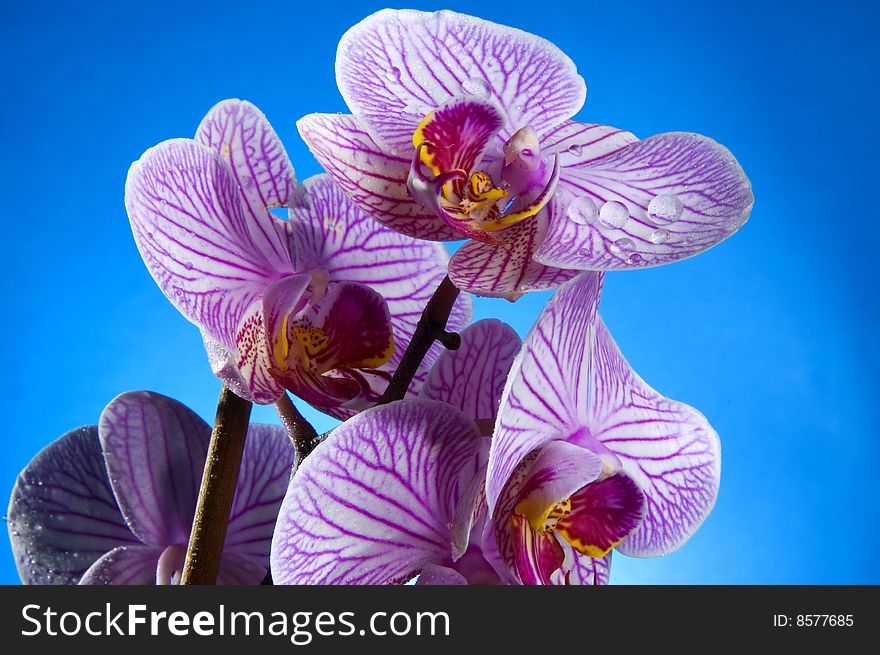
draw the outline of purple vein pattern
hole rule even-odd
[[[128,392],[115,398],[103,412],[98,426],[71,431],[42,451],[21,474],[12,495],[9,513],[10,536],[21,576],[24,583],[99,584],[166,584],[179,579],[210,436],[210,427],[190,410],[171,398],[148,392]],[[219,583],[258,584],[266,574],[270,542],[278,509],[293,465],[293,449],[283,429],[275,426],[252,425],[249,429],[221,563]]]
[[[444,277],[448,255],[441,244],[415,240],[388,229],[371,219],[350,202],[345,194],[325,175],[318,175],[304,182],[300,191],[307,204],[290,208],[290,224],[294,239],[302,253],[308,253],[311,267],[329,271],[331,281],[360,283],[371,287],[384,297],[389,309],[396,345],[392,358],[379,369],[394,373],[413,334],[424,307]],[[466,295],[460,295],[448,319],[447,329],[459,332],[472,321],[472,300]],[[418,391],[428,371],[444,349],[435,343],[424,359],[410,389],[413,394]]]
[[[628,144],[622,133],[590,145],[591,155],[566,168],[550,210],[552,228],[534,258],[546,264],[566,268],[610,270],[661,265],[699,254],[732,234],[745,222],[753,203],[752,193],[744,172],[729,151],[707,137],[686,133],[666,133]],[[606,203],[619,203],[625,211],[619,218],[609,211],[602,213]],[[609,151],[611,143],[619,145],[618,149]],[[605,126],[581,126],[595,128],[594,133]]]
[[[547,443],[559,440],[587,449],[602,459],[606,472],[626,474],[638,485],[646,500],[646,513],[639,526],[617,547],[622,553],[638,556],[662,555],[677,548],[693,534],[711,510],[717,494],[720,472],[720,452],[717,435],[699,411],[660,395],[639,378],[621,355],[596,311],[601,287],[601,274],[585,273],[560,288],[536,322],[512,368],[501,403],[489,460],[487,495],[490,511],[496,512],[506,487],[520,464]]]
[[[621,460],[623,470],[643,489],[647,503],[647,516],[636,531],[617,548],[624,554],[643,557],[662,555],[680,547],[696,530],[714,506],[720,480],[720,447],[717,434],[702,414],[688,405],[663,397],[646,384],[627,363],[601,319],[597,323],[592,355],[589,429],[593,437]]]
[[[475,294],[488,297],[505,297],[513,301],[527,291],[554,288],[576,276],[579,271],[546,266],[533,259],[535,251],[544,241],[544,236],[547,230],[547,212],[543,212],[533,220],[518,224],[504,231],[510,237],[501,246],[470,240],[455,252],[450,262],[450,279],[454,284]]]
[[[502,399],[489,459],[491,475],[488,481],[487,491],[490,507],[496,503],[504,486],[525,456],[542,444],[553,439],[564,438],[575,432],[586,416],[586,407],[589,397],[589,345],[592,340],[603,276],[598,273],[587,273],[569,283],[554,295],[534,325],[512,367]]]
[[[430,372],[421,393],[422,397],[444,402],[457,408],[473,419],[495,419],[506,379],[513,361],[520,348],[521,342],[516,332],[508,325],[495,319],[484,319],[470,326],[461,333],[462,344],[457,351],[444,351]]]
[[[199,126],[195,140],[173,139],[148,150],[130,169],[126,185],[126,203],[134,237],[145,263],[161,289],[182,314],[201,329],[212,368],[237,394],[260,403],[274,402],[284,391],[282,380],[269,372],[287,367],[288,362],[274,362],[265,316],[265,294],[274,294],[275,302],[267,311],[297,306],[294,289],[306,290],[294,277],[299,273],[326,282],[354,282],[368,285],[387,298],[397,352],[391,363],[398,361],[414,331],[416,307],[423,306],[446,271],[448,256],[440,246],[415,241],[365,218],[325,176],[317,176],[298,187],[286,152],[265,116],[250,103],[229,99],[214,106]],[[470,323],[470,300],[461,298],[451,318],[451,329],[459,329]],[[269,207],[289,207],[288,222],[269,213]],[[435,348],[426,366],[438,356]]]
[[[299,120],[297,124],[300,133],[315,157],[340,188],[347,194],[358,207],[379,222],[391,229],[415,238],[436,241],[452,241],[463,238],[434,215],[433,211],[422,206],[411,197],[406,184],[412,160],[412,155],[397,155],[378,146],[368,132],[364,122],[352,115],[326,114],[311,114]]]
[[[433,240],[472,238],[450,261],[450,277],[460,288],[482,295],[516,298],[524,292],[558,287],[574,275],[560,270],[620,270],[662,265],[701,253],[734,233],[747,219],[753,203],[750,182],[729,150],[709,138],[687,133],[666,133],[641,141],[625,130],[569,120],[584,104],[585,86],[572,61],[548,41],[524,32],[457,13],[382,10],[354,26],[342,38],[336,56],[337,83],[353,115],[310,114],[297,122],[301,134],[323,167],[360,208],[387,227],[417,238]],[[484,155],[468,168],[448,168],[426,178],[420,169],[419,140],[440,107],[463,98],[495,106],[504,124],[487,138]],[[495,196],[490,204],[468,197],[461,181],[450,187],[443,176],[464,180],[475,174],[488,176],[493,189],[509,191]],[[529,183],[520,187],[514,170],[528,161]],[[519,212],[539,197],[550,198],[549,204],[535,203],[536,212]],[[457,161],[455,152],[449,152],[448,161]],[[465,147],[458,142],[443,147]],[[443,202],[457,211],[451,215]],[[442,202],[435,201],[442,188]]]
[[[366,117],[377,138],[392,149],[410,149],[413,132],[420,118],[449,98],[465,92],[482,93],[486,84],[493,89],[508,126],[499,135],[503,141],[521,126],[530,125],[539,132],[574,115],[583,104],[587,90],[572,61],[550,42],[522,31],[447,11],[434,13],[406,10],[384,10],[374,14],[349,30],[342,38],[337,51],[336,74],[340,90],[352,113]]]
[[[472,421],[453,408],[440,402],[419,399],[402,401],[366,410],[339,427],[304,461],[291,483],[282,505],[272,545],[271,568],[274,582],[284,584],[399,584],[415,577],[427,563],[449,567],[454,557],[453,536],[461,502],[470,497],[467,492],[478,472],[483,440]]]

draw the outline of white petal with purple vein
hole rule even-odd
[[[653,556],[665,554],[677,548],[693,534],[709,513],[716,499],[720,477],[720,449],[718,436],[701,413],[685,404],[663,397],[647,385],[627,363],[601,319],[597,325],[591,368],[590,431],[593,437],[614,453],[621,460],[624,470],[641,488],[647,499],[647,515],[635,532],[617,548],[623,553],[634,556]]]
[[[373,220],[351,202],[326,174],[308,179],[303,185],[303,197],[307,199],[307,206],[291,209],[290,218],[293,240],[298,250],[313,253],[313,265],[329,272],[331,281],[356,282],[367,285],[384,296],[390,312],[396,347],[389,361],[380,369],[394,373],[411,339],[423,310],[447,271],[448,255],[443,245],[413,239],[390,229]],[[470,323],[472,310],[470,298],[463,294],[456,303],[447,323],[447,330],[459,331]],[[441,344],[433,344],[410,390],[417,393],[429,369],[443,350]]]
[[[210,148],[187,139],[175,139],[151,148],[131,167],[126,184],[125,202],[136,243],[148,269],[164,293],[181,313],[230,350],[236,349],[236,333],[259,296],[261,289],[272,280],[292,272],[286,222],[273,218],[259,224],[243,209],[242,196],[230,165]]]
[[[514,362],[502,399],[490,453],[487,486],[487,494],[490,510],[494,511],[502,491],[516,468],[528,453],[549,440],[567,437],[586,421],[589,398],[589,374],[590,352],[603,274],[584,273],[560,288],[547,305],[524,342],[523,348]]]
[[[421,206],[411,197],[406,184],[412,160],[412,154],[398,156],[385,151],[375,143],[355,116],[340,114],[311,114],[299,120],[297,126],[302,137],[317,160],[332,178],[360,209],[387,227],[411,237],[435,241],[452,241],[461,239],[461,235],[446,226],[443,220],[432,211]]]
[[[533,255],[544,239],[547,228],[547,212],[543,211],[537,216],[526,220],[497,234],[504,242],[498,245],[471,240],[457,250],[450,261],[449,274],[451,281],[459,288],[479,296],[500,297],[515,300],[525,292],[552,289],[576,276],[579,272],[544,265],[534,260]]]
[[[461,346],[456,351],[444,351],[431,370],[421,392],[422,397],[445,402],[461,410],[473,419],[495,419],[508,373],[521,344],[519,336],[509,325],[495,319],[483,319],[461,332]]]
[[[421,118],[449,98],[463,93],[493,99],[501,106],[507,124],[500,137],[502,142],[519,128],[529,124],[539,133],[575,114],[585,101],[586,87],[573,62],[549,41],[522,31],[451,11],[427,12],[408,10],[382,10],[353,26],[342,38],[337,51],[336,76],[340,90],[352,112],[365,117],[374,135],[384,143],[403,152],[410,152],[412,135]]]
[[[86,571],[79,583],[83,585],[156,585],[157,571],[157,564],[163,549],[148,546],[138,545],[136,546],[122,546],[114,549],[103,556]]]
[[[610,138],[619,149],[609,150],[608,142],[599,142],[600,149],[586,148],[573,160],[569,160],[562,170],[556,195],[550,205],[551,224],[544,242],[535,254],[535,259],[547,265],[586,270],[611,270],[657,266],[693,256],[715,245],[738,230],[748,218],[753,202],[750,182],[732,154],[717,142],[701,135],[686,133],[666,133],[629,144],[618,134]],[[598,210],[598,219],[579,220],[578,200],[582,198],[589,198]]]
[[[461,498],[478,470],[481,438],[473,422],[454,408],[434,400],[404,400],[364,411],[338,428],[305,460],[292,481],[282,506],[272,544],[271,565],[274,582],[281,584],[382,584],[401,583],[413,578],[426,562],[449,566],[452,553],[452,526]]]
[[[244,208],[250,215],[257,229],[252,231],[253,236],[261,248],[273,249],[282,246],[274,238],[267,208],[289,206],[297,199],[295,174],[286,152],[276,133],[262,112],[250,102],[234,99],[220,101],[209,111],[197,129],[195,140],[217,151],[229,164],[242,193]],[[276,251],[282,259],[286,254],[284,249]]]
[[[145,544],[162,547],[187,543],[210,439],[211,428],[191,410],[175,400],[156,393],[138,391],[124,393],[114,399],[103,412],[99,424],[99,433],[109,476],[118,503],[131,529]]]
[[[268,558],[272,536],[279,509],[288,485],[294,463],[294,450],[286,431],[279,426],[259,424],[250,424],[247,437],[224,545],[224,555],[236,554],[248,557],[262,567],[264,575],[268,567]]]
[[[569,548],[573,560],[571,567],[566,571],[560,570],[551,575],[551,583],[558,585],[607,585],[609,580],[612,554],[610,553],[602,558],[591,558]]]

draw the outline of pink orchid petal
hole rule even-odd
[[[576,276],[578,271],[561,269],[544,265],[534,260],[533,255],[543,241],[547,228],[546,209],[534,218],[528,219],[496,234],[504,242],[498,245],[475,241],[468,242],[456,251],[450,261],[449,276],[452,282],[461,289],[479,296],[500,297],[515,300],[526,292],[555,288]]]
[[[512,570],[525,577],[522,581],[526,584],[549,584],[550,576],[555,569],[547,571],[537,568],[537,564],[526,556],[535,547],[542,546],[547,549],[551,544],[536,541],[536,537],[526,534],[526,524],[514,521],[515,516],[526,520],[540,516],[553,507],[596,479],[602,471],[602,462],[595,454],[588,450],[566,442],[553,440],[526,455],[506,483],[492,513],[492,527],[499,558]],[[554,547],[546,552],[555,557],[563,552]],[[512,530],[510,526],[517,526],[519,530]],[[525,582],[526,578],[534,582]]]
[[[379,292],[387,302],[394,334],[395,348],[390,360],[380,369],[391,374],[396,369],[411,339],[425,306],[446,273],[449,257],[442,245],[407,237],[373,220],[357,207],[327,175],[319,175],[305,181],[301,190],[306,204],[290,209],[290,223],[297,250],[313,253],[311,266],[328,272],[330,281],[362,283]],[[470,323],[472,315],[471,299],[463,293],[453,308],[447,324],[449,331],[459,331]],[[440,344],[435,344],[429,352],[410,389],[414,394],[418,391],[429,369],[444,350]]]
[[[242,193],[244,209],[248,212],[258,229],[254,231],[255,237],[264,236],[261,247],[273,249],[281,245],[272,236],[270,226],[265,225],[270,217],[267,208],[289,206],[297,200],[295,173],[286,152],[278,136],[262,112],[250,102],[235,99],[223,100],[213,107],[203,119],[196,132],[195,140],[213,149],[228,162]],[[286,249],[276,251],[282,259],[286,256]],[[265,228],[260,236],[260,226]]]
[[[631,133],[611,126],[567,120],[550,128],[540,135],[539,142],[543,152],[559,155],[562,167],[584,168],[602,157],[616,152],[639,140]]]
[[[284,363],[288,341],[289,323],[305,310],[312,298],[311,290],[312,278],[309,274],[298,274],[283,278],[271,284],[265,289],[262,299],[262,323],[269,356],[266,366],[277,367]]]
[[[120,546],[106,553],[87,570],[79,581],[79,585],[156,585],[157,565],[162,549],[150,546],[136,545],[134,546]]]
[[[589,429],[593,438],[619,457],[624,470],[641,488],[647,499],[647,515],[637,530],[618,547],[623,554],[641,557],[663,555],[679,547],[697,530],[714,505],[720,480],[720,448],[717,434],[700,412],[684,404],[664,397],[647,385],[629,366],[604,324],[599,320],[596,329],[590,377],[592,386],[589,407]]]
[[[340,90],[352,112],[365,118],[373,135],[388,147],[403,152],[410,148],[413,131],[423,116],[450,98],[463,93],[492,99],[501,107],[507,125],[501,134],[502,141],[522,126],[530,125],[540,133],[575,114],[583,104],[586,88],[572,61],[550,42],[522,31],[450,11],[430,13],[410,10],[382,10],[353,26],[342,38],[337,51],[336,74]]]
[[[259,583],[267,571],[269,564],[269,550],[276,519],[294,467],[294,450],[289,437],[284,429],[276,425],[252,424],[249,427],[224,544],[224,569],[227,556],[247,557],[254,566],[240,565],[239,570],[250,571],[261,570],[259,578],[247,583]]]
[[[602,557],[635,531],[645,515],[646,504],[644,495],[637,484],[624,473],[617,473],[609,477],[588,484],[570,496],[571,510],[556,523],[556,531],[580,552],[592,557]]]
[[[211,429],[200,417],[176,400],[152,392],[136,391],[120,394],[104,409],[99,424],[100,439],[112,487],[122,513],[133,533],[145,544],[157,547],[187,543],[195,510]]]
[[[412,138],[413,148],[425,143],[421,160],[430,162],[429,166],[435,175],[458,169],[470,174],[482,159],[486,150],[503,125],[504,120],[496,106],[492,102],[471,96],[460,96],[448,100],[427,115]]]
[[[248,308],[235,335],[235,355],[231,361],[232,368],[244,383],[244,387],[241,391],[235,386],[229,387],[243,398],[259,404],[273,404],[284,392],[284,388],[271,374],[272,361],[265,323],[265,310],[261,299]],[[230,377],[236,378],[236,374],[227,371]],[[281,285],[286,286],[282,280]]]
[[[666,133],[628,144],[620,133],[612,134],[611,141],[620,148],[602,153],[609,144],[604,141],[584,148],[575,162],[570,162],[563,168],[556,196],[550,206],[551,226],[543,243],[535,254],[535,259],[547,265],[586,270],[615,270],[662,265],[693,256],[717,244],[737,231],[747,219],[753,204],[750,182],[733,156],[727,149],[709,138],[689,133]]]
[[[404,400],[364,411],[337,428],[302,464],[293,478],[281,508],[272,546],[271,565],[273,580],[279,584],[392,584],[411,580],[428,562],[448,567],[452,562],[452,524],[464,492],[478,471],[482,438],[471,420],[450,406],[429,400]]]
[[[321,370],[339,367],[356,368],[375,368],[385,362],[395,348],[390,313],[382,295],[368,286],[354,282],[330,282],[323,297],[300,315],[305,325],[314,326],[325,334],[328,341],[326,347],[315,354],[312,358]]]
[[[509,325],[494,319],[485,319],[473,324],[461,332],[461,345],[458,350],[443,352],[431,370],[421,392],[422,397],[445,402],[459,409],[474,419],[495,419],[503,390],[512,363],[521,345],[520,337]]]
[[[423,565],[418,577],[416,585],[440,585],[444,586],[455,585],[467,585],[469,581],[460,573],[452,568],[438,565],[428,562]]]
[[[404,155],[395,155],[378,146],[355,116],[337,114],[311,114],[299,120],[297,124],[300,134],[317,160],[343,192],[365,213],[388,228],[414,238],[435,241],[453,241],[462,238],[457,232],[447,227],[443,220],[432,211],[423,207],[412,198],[407,187],[407,181],[413,156],[411,147]]]
[[[514,566],[523,585],[546,585],[551,584],[551,579],[554,573],[560,570],[564,562],[564,553],[562,547],[552,534],[535,532],[530,528],[527,520],[522,515],[515,515],[510,518]]]
[[[240,189],[229,165],[218,153],[192,140],[175,139],[151,148],[131,167],[126,184],[126,206],[137,246],[150,272],[164,293],[181,313],[228,349],[236,349],[236,334],[267,283],[292,272],[286,224],[275,218],[259,225],[244,211]]]
[[[548,441],[566,438],[577,430],[586,417],[589,398],[589,359],[602,280],[602,274],[584,273],[562,287],[551,299],[534,325],[512,367],[502,399],[490,453],[487,489],[487,499],[493,515],[503,489],[515,470],[528,454]]]
[[[573,564],[568,571],[560,570],[551,575],[551,584],[558,585],[607,585],[609,581],[612,554],[610,553],[602,558],[592,558],[576,552],[572,552]]]

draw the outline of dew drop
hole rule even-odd
[[[575,144],[568,147],[567,151],[574,156],[578,157],[582,155],[583,151],[583,146],[580,144]]]
[[[600,221],[609,227],[616,228],[622,228],[626,223],[629,218],[629,212],[625,205],[617,201],[611,201],[603,204],[599,212]]]
[[[481,78],[471,78],[462,82],[462,89],[464,93],[480,98],[488,98],[491,92],[489,84],[487,81]]]
[[[401,77],[401,70],[395,66],[388,70],[385,75],[386,79],[390,82],[394,82],[398,81]]]
[[[650,220],[659,225],[667,225],[676,221],[680,218],[683,212],[683,204],[677,197],[670,195],[658,195],[651,200],[648,205],[648,216]]]
[[[593,224],[598,214],[598,210],[593,200],[588,197],[581,197],[573,200],[569,205],[567,209],[567,215],[570,220],[578,224],[583,225]]]
[[[641,254],[637,253],[633,253],[626,260],[628,264],[633,265],[637,265],[643,262],[643,258]]]
[[[612,252],[623,257],[628,257],[631,252],[635,249],[635,245],[632,239],[628,238],[621,238],[614,242],[611,247]]]
[[[655,244],[662,244],[669,240],[670,235],[669,231],[663,228],[660,228],[653,231],[650,237],[651,242]]]
[[[189,271],[193,270],[193,266],[192,262],[188,261],[187,260],[184,264],[185,269]]]

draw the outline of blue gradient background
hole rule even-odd
[[[622,583],[880,583],[878,559],[878,295],[875,269],[877,209],[866,200],[877,183],[878,12],[876,3],[814,2],[743,3],[595,1],[522,2],[508,0],[480,5],[482,17],[532,31],[555,42],[575,60],[590,90],[580,119],[617,125],[642,136],[673,130],[701,131],[730,147],[752,179],[757,200],[751,220],[735,237],[693,260],[658,269],[608,275],[601,310],[634,368],[657,389],[702,410],[722,436],[724,469],[718,505],[697,535],[677,553],[654,561],[616,557],[611,581]],[[197,331],[168,304],[145,270],[133,243],[123,205],[123,184],[129,164],[150,146],[168,137],[191,136],[206,110],[223,97],[248,98],[264,110],[284,140],[301,179],[319,171],[293,126],[303,113],[345,111],[333,79],[335,45],[343,31],[384,3],[336,1],[303,9],[293,2],[199,3],[181,0],[141,3],[3,2],[0,9],[0,66],[3,89],[0,128],[4,260],[11,273],[3,276],[3,453],[0,459],[0,492],[5,502],[18,472],[40,448],[73,426],[95,422],[105,404],[120,391],[145,388],[177,397],[210,420],[220,385],[210,373]],[[542,292],[516,302],[477,300],[476,317],[498,316],[525,334],[550,295]],[[17,582],[5,529],[0,547],[0,583]],[[449,2],[445,7],[467,11],[470,3]],[[257,419],[275,420],[270,410],[260,408]],[[311,412],[320,428],[332,425]]]

